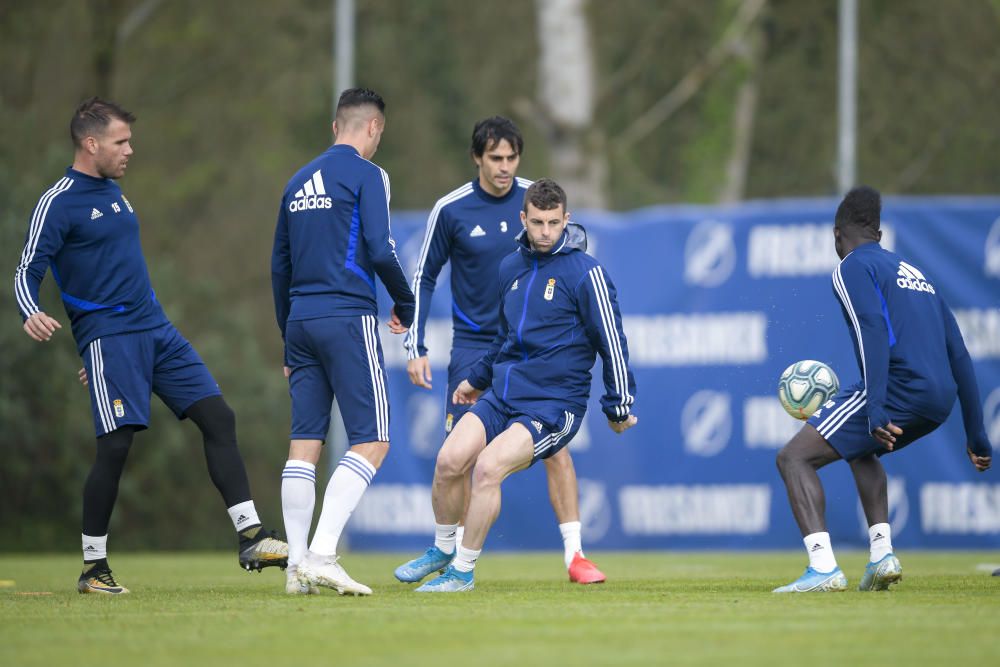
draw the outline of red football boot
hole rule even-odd
[[[574,556],[569,568],[568,567],[569,578],[571,582],[583,584],[603,583],[606,579],[605,575],[599,570],[595,564],[583,556],[583,553],[578,551]]]

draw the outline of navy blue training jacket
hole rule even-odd
[[[952,312],[923,271],[873,241],[858,247],[846,256],[833,273],[833,289],[841,304],[854,346],[861,375],[870,431],[890,422],[885,405],[939,422],[945,421],[951,412],[956,396],[960,399],[969,449],[980,456],[991,455],[991,449],[985,431],[978,388],[971,360]]]
[[[591,371],[598,353],[602,356],[605,392],[601,399],[602,410],[612,421],[623,421],[629,416],[636,390],[634,376],[628,365],[628,351],[614,284],[597,260],[586,254],[586,233],[580,225],[569,223],[556,247],[550,253],[537,253],[530,248],[525,231],[517,237],[517,250],[502,260],[499,271],[500,301],[498,332],[489,350],[470,372],[469,382],[478,389],[492,388],[495,395],[514,409],[522,408],[555,424],[567,408],[579,415],[585,414],[591,383]]]
[[[26,240],[14,278],[15,297],[23,320],[43,310],[39,303],[39,289],[47,269],[51,266],[80,354],[93,339],[111,335],[152,329],[167,323],[167,318],[154,295],[140,242],[139,222],[130,203],[114,180],[90,176],[68,167],[65,176],[44,193],[33,211]]]
[[[272,257],[272,283],[277,321],[284,337],[286,321],[313,319],[326,316],[377,315],[375,274],[381,279],[394,303],[396,314],[405,327],[412,323],[414,298],[395,252],[395,243],[391,237],[389,219],[390,186],[386,172],[375,164],[363,158],[354,147],[346,144],[335,144],[296,173],[285,187],[277,220]]]
[[[519,178],[505,195],[497,198],[483,190],[477,178],[439,199],[429,215],[425,235],[413,281],[416,304],[414,322],[407,335],[405,345],[410,359],[426,355],[425,332],[432,297],[440,270],[450,261],[454,346],[487,347],[496,335],[498,320],[496,293],[492,281],[497,276],[501,260],[516,247],[515,237],[523,227],[520,218],[525,190],[532,184],[530,180]]]

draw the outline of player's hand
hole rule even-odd
[[[884,427],[879,427],[872,431],[872,436],[889,451],[893,451],[897,436],[902,434],[903,430],[891,422]]]
[[[616,422],[608,420],[608,425],[615,433],[619,434],[637,424],[638,418],[634,415],[630,414],[624,421]]]
[[[50,340],[55,331],[62,328],[60,323],[43,312],[38,312],[29,317],[24,323],[23,328],[26,333],[33,339],[39,342],[44,342]]]
[[[984,472],[990,468],[992,457],[990,456],[979,456],[975,454],[969,449],[966,450],[973,464],[979,472]]]
[[[453,393],[452,402],[457,405],[470,405],[475,403],[484,390],[476,389],[470,384],[468,380],[463,380]]]
[[[286,379],[290,377],[291,373],[291,369],[287,366],[283,366],[283,372],[284,376]]]
[[[89,386],[89,380],[85,366],[78,371],[78,376],[79,380],[83,386]]]
[[[392,334],[402,334],[407,332],[408,327],[403,326],[395,311],[395,306],[392,306],[390,313],[390,318],[387,323],[387,324]]]
[[[416,386],[430,389],[432,388],[431,379],[432,381],[431,369],[428,356],[424,355],[407,361],[407,370],[411,383]]]

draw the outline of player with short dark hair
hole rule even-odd
[[[272,260],[272,278],[277,319],[285,344],[285,376],[289,378],[292,418],[290,452],[282,476],[282,506],[289,543],[289,565],[285,591],[291,594],[315,592],[318,585],[330,587],[342,594],[369,595],[372,589],[353,580],[338,562],[337,544],[347,521],[386,456],[389,445],[389,407],[383,355],[377,327],[376,273],[394,300],[389,327],[393,333],[403,334],[412,321],[414,298],[397,258],[389,224],[389,180],[385,171],[372,162],[385,126],[384,103],[378,94],[368,89],[349,89],[341,95],[332,128],[336,143],[293,175],[283,193],[276,228]],[[315,501],[315,468],[329,429],[331,405],[336,395],[351,446],[329,480],[318,525],[307,553],[306,547]]]
[[[804,538],[810,563],[801,578],[774,592],[840,591],[847,588],[847,579],[837,565],[825,523],[825,498],[817,469],[843,458],[850,466],[869,526],[870,560],[860,581],[859,590],[884,590],[901,579],[902,569],[892,549],[888,518],[887,477],[878,457],[901,449],[933,431],[948,418],[957,396],[960,402],[967,439],[967,454],[978,471],[990,468],[992,450],[985,431],[979,393],[972,363],[952,312],[923,270],[880,246],[881,196],[871,187],[858,187],[847,193],[837,210],[834,227],[835,249],[841,261],[833,274],[833,287],[848,326],[862,378],[859,383],[844,389],[819,409],[779,453],[776,462],[788,491],[792,511]]]
[[[189,342],[170,324],[153,292],[140,244],[138,219],[115,180],[123,176],[133,151],[130,142],[134,115],[114,103],[94,97],[82,103],[74,113],[69,129],[75,146],[74,164],[36,205],[15,277],[15,293],[27,334],[36,341],[48,341],[61,324],[41,310],[38,297],[40,285],[50,264],[84,364],[81,379],[89,385],[97,439],[97,456],[84,485],[82,537],[85,566],[77,585],[81,593],[127,594],[113,576],[107,558],[108,528],[124,464],[135,432],[148,427],[151,392],[157,394],[179,419],[190,418],[203,433],[205,455],[211,477],[222,496],[239,537],[239,564],[247,569],[286,565],[287,545],[262,529],[236,439],[235,418],[213,377]]]
[[[413,290],[417,298],[415,319],[405,341],[409,356],[407,368],[412,384],[431,389],[431,371],[425,335],[431,300],[438,276],[444,265],[450,261],[453,323],[453,342],[448,369],[445,428],[446,436],[471,406],[454,404],[451,399],[459,383],[468,376],[469,370],[489,348],[498,327],[498,290],[484,287],[484,277],[497,277],[500,261],[516,249],[515,235],[523,227],[517,223],[525,192],[531,182],[516,175],[523,149],[523,138],[515,122],[501,116],[494,116],[476,122],[472,134],[470,152],[478,172],[476,178],[441,198],[432,209],[413,282]],[[550,500],[556,515],[564,546],[564,559],[571,581],[586,584],[603,582],[606,576],[583,554],[577,480],[569,449],[563,449],[545,460]],[[456,530],[456,541],[461,544],[462,528],[460,524]]]
[[[502,260],[499,270],[499,323],[493,344],[454,391],[453,403],[474,404],[448,436],[437,457],[431,497],[437,526],[434,545],[419,557],[397,568],[396,577],[413,583],[445,567],[443,574],[417,589],[422,592],[455,592],[473,589],[473,570],[488,532],[500,509],[501,482],[509,475],[554,455],[568,444],[578,430],[586,411],[596,354],[602,357],[605,393],[600,402],[611,429],[620,434],[638,421],[631,413],[635,390],[615,287],[601,265],[586,253],[586,234],[581,226],[570,222],[561,187],[547,178],[528,187],[520,217],[524,230],[517,236],[517,251]],[[454,529],[463,514],[466,477],[472,470],[472,487],[463,542],[456,547]]]

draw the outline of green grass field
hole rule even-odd
[[[438,665],[478,667],[488,665],[647,665],[658,664],[763,665],[788,664],[1000,665],[1000,581],[976,565],[1000,560],[1000,553],[901,553],[905,579],[889,593],[847,593],[779,596],[769,590],[798,576],[805,564],[801,553],[592,553],[610,579],[605,585],[584,587],[567,583],[559,554],[485,554],[477,570],[477,590],[463,595],[420,595],[392,579],[392,569],[405,558],[397,554],[348,554],[343,561],[352,575],[375,589],[371,598],[345,598],[325,590],[321,596],[295,597],[283,595],[284,575],[274,568],[250,575],[238,569],[231,554],[115,554],[115,572],[133,594],[116,598],[75,593],[77,558],[66,555],[0,555],[0,635],[0,665],[236,665]],[[838,556],[852,586],[856,586],[868,553],[848,552]]]

